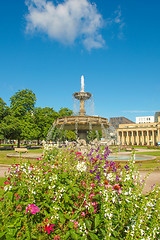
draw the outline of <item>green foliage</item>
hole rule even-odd
[[[97,139],[101,139],[102,137],[102,131],[100,130],[96,131],[89,131],[87,136],[88,140],[92,141],[93,140],[97,138]]]
[[[13,115],[9,115],[4,118],[3,121],[0,126],[0,133],[7,139],[18,139],[20,137],[21,131],[21,123],[20,119],[19,119],[12,114]]]
[[[35,123],[39,130],[39,132],[36,137],[36,139],[45,139],[49,130],[50,127],[57,118],[58,117],[58,113],[52,108],[47,107],[43,108],[39,107],[40,108],[35,108],[34,115],[34,117]]]
[[[32,90],[24,89],[15,93],[10,99],[11,104],[9,109],[0,97],[0,122],[2,123],[0,126],[0,139],[18,139],[18,147],[21,140],[25,139],[27,140],[31,140],[35,139],[39,140],[46,139],[48,132],[54,121],[59,117],[70,116],[73,111],[67,108],[62,108],[57,112],[53,110],[53,108],[46,107],[44,108],[38,107],[40,108],[35,108],[36,97]],[[61,131],[61,132],[55,129],[52,135],[56,134],[55,135],[55,139],[60,139],[64,140],[66,139],[71,140],[75,140],[75,133],[68,131],[70,132]]]
[[[2,100],[4,99],[0,98],[0,121],[1,123],[4,118],[5,117],[10,114],[10,108],[6,106],[6,103]]]
[[[0,129],[0,133],[7,139],[16,139],[20,140],[27,139],[36,139],[37,134],[39,130],[37,126],[36,126],[33,118],[31,114],[29,113],[25,113],[27,114],[22,117],[24,118],[20,118],[13,115],[9,115],[4,118],[2,123],[1,124]]]
[[[32,112],[34,109],[35,104],[36,100],[36,97],[32,90],[26,89],[22,90],[15,93],[10,99],[10,103],[11,101],[10,107],[13,113],[16,117],[21,117],[25,115],[28,112],[32,113]]]
[[[120,240],[124,239],[128,240],[141,239],[158,239],[160,228],[160,206],[159,202],[160,196],[160,189],[157,187],[146,195],[142,195],[143,183],[139,178],[139,176],[134,167],[134,163],[132,158],[124,168],[117,166],[115,162],[107,160],[109,152],[108,148],[102,148],[92,149],[84,155],[72,147],[59,149],[50,144],[44,146],[44,156],[34,164],[28,163],[17,165],[15,164],[11,166],[10,175],[6,177],[3,185],[3,189],[0,193],[0,238],[5,239],[61,239],[104,240],[109,240],[113,239]]]
[[[70,116],[73,114],[73,111],[67,108],[61,108],[59,111],[59,117]]]
[[[73,131],[68,130],[68,132],[67,130],[65,136],[67,140],[72,140],[72,141],[76,140],[77,137],[75,132]]]

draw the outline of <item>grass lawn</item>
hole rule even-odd
[[[141,163],[136,163],[136,166],[138,170],[145,169],[155,169],[160,170],[160,151],[155,151],[151,152],[139,152],[135,154],[140,155],[146,155],[155,156],[158,157],[154,160],[150,161],[145,161]],[[19,160],[21,159],[13,157],[7,157],[8,152],[9,153],[13,153],[16,151],[12,150],[7,150],[9,151],[0,151],[0,164],[3,164],[10,165],[14,163],[27,162],[28,162],[28,160],[26,159]],[[29,153],[43,153],[43,149],[34,149],[32,150],[28,150]],[[36,159],[32,160],[31,158],[29,161],[33,162],[36,162]],[[122,163],[121,165],[123,166],[124,164]]]
[[[149,152],[136,152],[136,154],[140,155],[144,155],[157,156],[158,157],[159,156],[160,158],[160,151],[152,151],[154,152],[151,151]]]
[[[11,153],[15,153],[15,151],[13,150],[7,150],[9,151],[2,150],[4,151],[0,151],[0,164],[3,164],[10,165],[14,163],[19,163],[22,161],[18,158],[12,157],[7,157],[7,154]],[[43,153],[43,149],[34,149],[32,150],[28,150],[28,153]],[[22,159],[23,162],[27,162],[29,160],[25,159]],[[32,160],[30,161],[34,161],[36,160]]]

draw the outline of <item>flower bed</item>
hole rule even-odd
[[[38,160],[34,165],[29,163],[12,165],[9,176],[7,176],[3,187],[2,196],[0,196],[0,239],[64,239],[74,240],[79,239],[83,240],[88,239],[92,240],[97,239],[107,239],[111,240],[118,239],[149,239],[158,239],[160,228],[160,206],[159,202],[160,194],[160,190],[157,186],[153,191],[146,195],[142,195],[143,184],[140,180],[137,172],[134,167],[134,163],[132,158],[124,168],[112,161],[108,161],[109,148],[92,150],[83,155],[74,148],[65,148],[59,149],[55,148],[51,145],[45,145],[43,158]]]

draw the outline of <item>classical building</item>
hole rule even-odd
[[[144,123],[126,124],[120,124],[118,130],[117,128],[118,143],[122,145],[160,145],[160,116],[158,116],[158,120],[157,122],[149,123]]]

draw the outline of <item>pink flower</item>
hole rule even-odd
[[[81,215],[84,216],[85,216],[85,212],[82,212]]]
[[[92,200],[92,199],[96,194],[92,191],[90,195],[89,196],[90,199]]]
[[[93,183],[92,182],[90,186],[93,188],[95,187],[95,184]]]
[[[21,198],[16,192],[15,195],[17,201],[19,197],[20,200]]]
[[[5,198],[4,197],[0,199],[0,201],[1,201]]]
[[[93,205],[91,206],[97,206],[97,204],[99,203],[95,202],[90,203]]]
[[[25,216],[29,210],[30,212],[31,210],[31,214],[35,214],[41,210],[34,204],[28,204],[28,207],[27,205]]]
[[[112,189],[114,187],[111,185],[105,185],[105,189],[110,188]]]
[[[4,184],[7,185],[11,183],[9,181],[5,181]]]
[[[54,238],[54,240],[60,239],[59,240],[61,239],[59,235],[56,235]]]
[[[21,211],[22,210],[22,206],[21,208],[20,204],[16,207],[17,209],[17,211]]]
[[[44,231],[47,231],[49,235],[50,234],[50,231],[54,231],[54,229],[51,228],[54,227],[55,225],[47,224],[47,218],[45,219],[45,222],[43,221],[43,224],[45,224],[45,227],[42,228],[45,228]],[[46,222],[46,223],[45,222]]]

